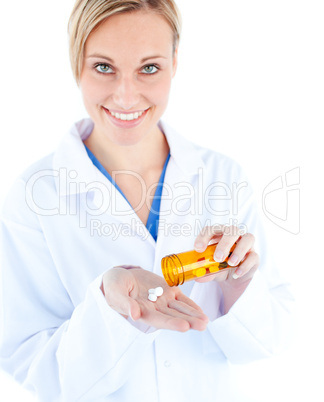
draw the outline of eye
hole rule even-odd
[[[100,63],[95,66],[95,68],[99,73],[108,74],[112,73],[111,68],[110,66],[106,64]]]
[[[144,67],[142,71],[146,74],[154,74],[160,69],[157,66],[153,65],[148,65]]]

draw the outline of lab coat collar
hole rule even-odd
[[[60,179],[56,181],[57,190],[60,196],[66,196],[81,193],[88,192],[93,183],[100,183],[111,186],[107,178],[94,166],[88,155],[84,146],[83,141],[91,134],[94,124],[90,119],[83,119],[73,125],[72,129],[63,138],[53,158],[53,170],[58,173]],[[179,134],[167,124],[163,121],[159,121],[159,126],[165,135],[169,144],[171,157],[182,172],[185,177],[192,176],[198,174],[200,168],[204,168],[205,165],[194,145]]]
[[[175,162],[185,175],[197,175],[199,168],[204,168],[205,164],[193,144],[178,133],[164,121],[160,121],[159,126],[162,131],[165,135],[170,148],[171,155]]]
[[[93,129],[93,122],[89,119],[84,119],[74,124],[69,132],[64,136],[55,153],[53,159],[53,169],[56,174],[58,174],[58,178],[55,182],[59,196],[67,196],[75,194],[79,194],[87,192],[90,186],[96,182],[102,182],[102,174],[97,170],[88,156],[83,142],[91,133]]]

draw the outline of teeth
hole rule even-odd
[[[122,114],[115,112],[110,112],[114,117],[123,121],[130,121],[135,120],[142,116],[142,114],[145,112],[141,111],[143,112],[138,112],[126,114],[120,113]]]

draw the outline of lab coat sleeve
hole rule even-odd
[[[82,401],[97,400],[111,394],[123,386],[136,367],[136,363],[152,344],[159,331],[147,334],[141,331],[108,306],[100,289],[101,275],[89,285],[84,299],[79,305],[74,306],[60,279],[36,215],[30,212],[23,201],[25,186],[22,181],[18,181],[4,206],[1,222],[1,318],[0,345],[0,366],[25,387],[35,392],[41,401]]]
[[[284,351],[292,341],[294,328],[294,298],[291,291],[291,286],[287,280],[283,278],[282,272],[285,267],[280,267],[280,273],[269,250],[262,222],[262,217],[249,184],[240,192],[238,199],[238,213],[235,217],[240,224],[244,224],[247,232],[254,234],[256,240],[255,248],[260,258],[259,268],[245,291],[232,307],[227,314],[218,316],[209,323],[208,330],[226,357],[233,363],[247,363],[262,358],[273,356]],[[242,175],[239,180],[240,183],[249,183]]]

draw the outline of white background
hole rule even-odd
[[[314,402],[324,401],[323,380],[324,337],[322,285],[323,281],[322,232],[323,220],[322,157],[324,73],[324,14],[321,1],[280,0],[258,1],[177,0],[184,20],[178,72],[173,84],[169,107],[164,119],[193,141],[227,154],[241,163],[252,183],[262,209],[262,193],[270,182],[290,171],[300,169],[300,182],[291,187],[295,198],[289,198],[287,221],[269,218],[263,213],[272,248],[283,272],[293,283],[297,304],[297,317],[296,340],[289,351],[282,356],[246,367],[241,379],[257,402],[307,400]],[[18,0],[1,5],[1,83],[1,143],[0,152],[1,174],[1,203],[15,178],[31,163],[54,151],[62,137],[74,121],[86,116],[79,91],[70,73],[66,27],[73,0],[50,2],[39,0]],[[2,372],[0,375],[0,399],[6,402],[21,400],[26,402],[34,400]],[[270,194],[266,207],[283,220],[286,210],[286,189]],[[274,221],[282,223],[280,228]]]

